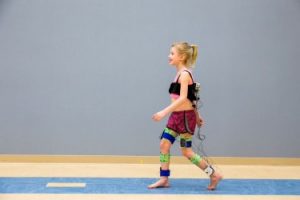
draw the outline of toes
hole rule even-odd
[[[216,188],[212,186],[208,186],[208,188],[207,189],[211,191],[215,190]]]
[[[148,186],[148,189],[163,188],[165,188],[169,187],[169,183],[167,182],[163,182],[159,181],[155,183]]]

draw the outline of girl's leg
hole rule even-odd
[[[176,133],[168,129],[165,129],[162,136],[160,143],[160,163],[161,161],[160,170],[160,179],[156,182],[148,186],[149,189],[151,189],[163,187],[169,187],[169,180],[168,178],[170,174],[169,166],[170,164],[170,149],[177,135]]]
[[[205,160],[201,158],[201,156],[193,152],[191,145],[192,135],[187,133],[188,134],[184,134],[180,135],[181,139],[181,146],[182,154],[187,158],[194,164],[201,169],[206,173],[207,173],[210,178],[210,183],[207,189],[210,190],[214,190],[219,182],[222,178],[222,175],[218,172],[213,169]]]

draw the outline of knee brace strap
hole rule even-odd
[[[194,164],[198,166],[202,159],[200,155],[196,154],[194,154],[190,159],[190,161]]]
[[[175,133],[171,130],[167,128],[165,128],[161,136],[161,139],[163,139],[163,138],[168,140],[173,144],[176,138],[176,133]]]
[[[164,154],[160,153],[160,162],[163,163],[169,163],[170,161],[170,154],[168,153],[169,154]]]
[[[170,170],[162,170],[160,167],[160,176],[165,176],[166,177],[170,176]]]

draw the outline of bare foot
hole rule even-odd
[[[215,172],[211,175],[210,180],[211,180],[210,185],[206,188],[209,190],[215,190],[217,185],[222,179],[223,178],[222,175],[217,172]]]
[[[168,179],[161,179],[156,182],[148,186],[148,189],[162,188],[166,188],[170,186],[169,183]]]

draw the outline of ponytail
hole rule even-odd
[[[192,49],[191,64],[193,67],[195,64],[197,59],[198,53],[198,46],[191,44],[193,45],[190,45]]]

